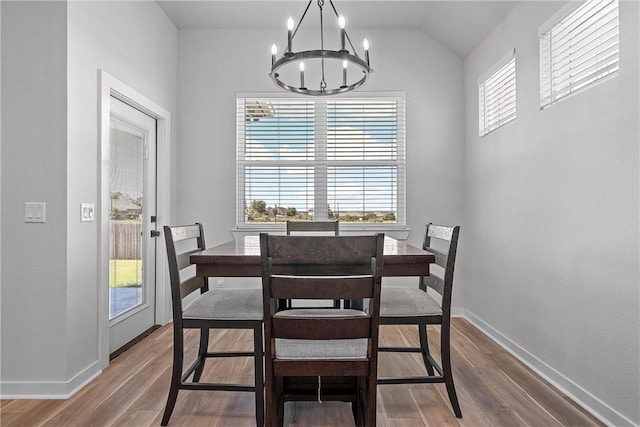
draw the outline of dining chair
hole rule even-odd
[[[455,261],[460,227],[437,225],[430,223],[427,227],[422,248],[435,255],[435,263],[443,269],[442,275],[438,275],[432,270],[429,275],[420,277],[418,288],[383,287],[381,293],[380,325],[417,325],[419,337],[420,347],[380,347],[379,352],[410,352],[421,353],[427,375],[414,377],[379,378],[378,383],[383,384],[445,383],[450,402],[456,417],[461,419],[462,415],[456,393],[452,374],[450,340],[451,301]],[[440,325],[440,333],[441,367],[434,359],[429,351],[427,325]],[[440,296],[435,298],[429,294],[433,292]]]
[[[339,221],[286,221],[286,235],[294,235],[302,233],[307,233],[315,235],[326,235],[326,233],[332,233],[336,236],[339,236]],[[341,304],[341,300],[333,300],[333,308],[340,308]],[[291,308],[293,304],[291,300],[284,301],[287,308]]]
[[[350,402],[356,426],[374,427],[376,422],[377,357],[379,322],[379,303],[383,262],[384,235],[356,236],[279,236],[262,233],[260,239],[265,337],[265,422],[267,426],[283,426],[285,401],[337,401]],[[277,300],[286,298],[313,299],[328,297],[334,299],[355,299],[363,301],[363,309],[316,308],[312,307],[279,310]]]
[[[335,236],[339,236],[339,221],[338,220],[334,221],[286,221],[286,231],[287,235],[297,232],[333,232]]]
[[[174,408],[179,390],[201,390],[251,392],[255,394],[255,415],[257,426],[262,426],[264,422],[264,395],[263,391],[264,379],[263,372],[262,293],[260,289],[235,289],[221,288],[209,289],[208,278],[195,276],[190,261],[190,255],[205,248],[203,228],[200,222],[192,225],[176,226],[164,226],[164,232],[168,258],[171,287],[173,322],[173,364],[170,388],[161,424],[166,427]],[[254,384],[206,383],[200,381],[207,358],[252,357],[254,361]],[[210,329],[247,329],[253,331],[253,351],[209,351],[209,333]],[[184,329],[200,329],[200,340],[197,357],[183,374],[184,352]]]

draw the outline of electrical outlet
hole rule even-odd
[[[217,278],[217,287],[224,287],[224,282],[225,282],[224,278]]]

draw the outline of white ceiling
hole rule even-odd
[[[493,1],[477,0],[442,0],[438,1],[428,0],[336,0],[334,4],[337,10],[347,18],[348,28],[420,29],[462,58],[466,58],[489,33],[519,2],[510,0]],[[220,29],[239,28],[284,28],[287,17],[292,16],[297,19],[302,16],[308,0],[156,0],[159,5],[178,28],[216,28]],[[325,13],[332,12],[330,2],[325,0]],[[317,9],[316,0],[312,0],[311,7]]]

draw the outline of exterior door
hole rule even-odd
[[[111,96],[109,143],[109,262],[108,277],[109,297],[109,354],[117,350],[152,327],[156,321],[155,305],[156,277],[155,267],[156,249],[155,239],[156,191],[156,119]]]

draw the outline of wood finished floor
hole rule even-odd
[[[454,367],[454,377],[463,415],[463,419],[456,419],[451,411],[444,385],[387,385],[378,387],[377,425],[393,427],[445,426],[541,426],[575,426],[583,427],[603,425],[524,366],[465,320],[457,318],[453,320],[452,343],[452,356]],[[159,329],[114,360],[100,376],[68,400],[0,400],[0,423],[2,427],[29,426],[124,426],[132,427],[159,426],[169,385],[172,341],[171,325]],[[169,426],[221,426],[238,427],[255,425],[253,395],[248,393],[181,391]],[[346,403],[286,403],[285,426],[327,426],[344,427],[353,425],[350,408]],[[237,361],[225,360],[208,365],[207,379],[219,381],[243,379],[247,382],[253,382],[251,359]],[[422,373],[419,359],[414,355],[380,354],[380,376]],[[385,345],[417,344],[417,333],[413,327],[384,326],[381,331],[381,343]],[[212,341],[229,348],[252,348],[251,333],[223,330],[212,332]],[[438,328],[430,328],[430,345],[438,351]],[[190,346],[190,358],[195,350],[196,335],[188,332],[186,341]],[[219,374],[209,374],[215,369]]]

